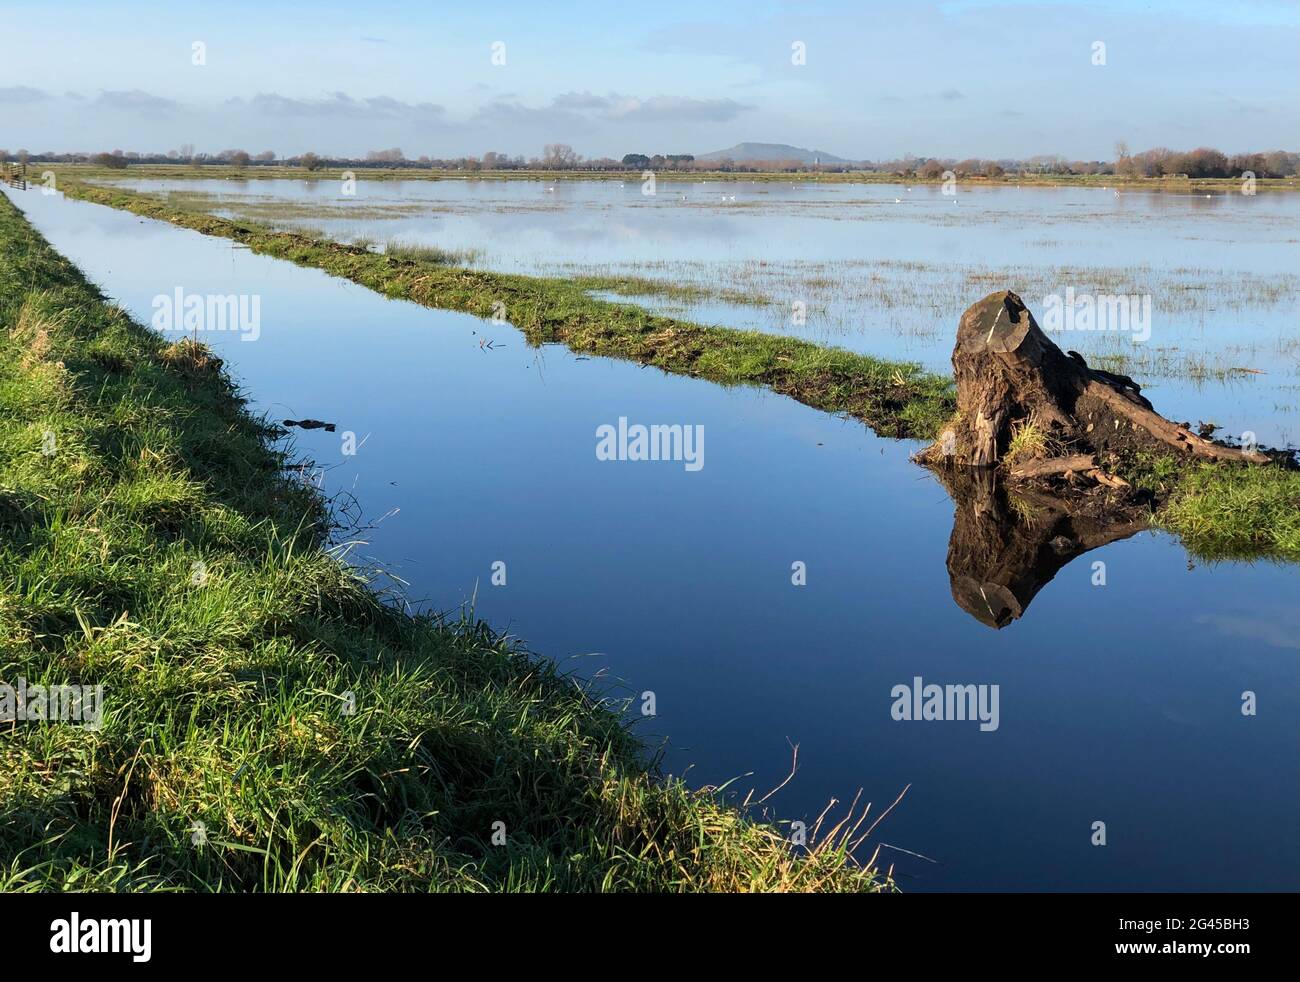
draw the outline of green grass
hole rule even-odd
[[[1141,454],[1124,461],[1116,472],[1135,487],[1149,491],[1157,503],[1152,524],[1177,535],[1192,555],[1205,561],[1266,559],[1300,563],[1300,469],[1279,464],[1267,465],[1214,464],[1166,455]]]
[[[1270,558],[1300,561],[1300,472],[1261,468],[1221,467],[1201,463],[1182,475],[1157,519],[1161,526],[1179,535],[1190,552],[1207,560]]]
[[[425,263],[437,265],[465,265],[476,259],[480,254],[474,250],[449,250],[433,245],[414,244],[396,240],[389,240],[384,247],[383,254],[392,259],[418,263]]]
[[[365,574],[344,566],[326,547],[320,497],[295,480],[262,423],[248,415],[216,359],[188,341],[169,346],[107,302],[4,201],[0,199],[0,682],[104,685],[105,713],[101,728],[21,721],[0,724],[0,890],[666,890],[879,890],[893,887],[887,878],[848,859],[858,818],[820,830],[815,848],[794,850],[778,828],[752,820],[714,791],[697,792],[662,778],[617,707],[469,617],[410,616],[375,593]],[[505,844],[491,842],[497,822],[504,823]]]
[[[1055,455],[1048,433],[1039,423],[1037,419],[1030,417],[1012,424],[1012,434],[1001,463],[1008,466],[1023,460],[1030,460]]]
[[[882,435],[931,439],[955,406],[951,381],[910,363],[892,362],[784,336],[703,325],[651,313],[636,305],[610,302],[589,296],[590,281],[504,274],[455,266],[419,255],[388,255],[300,232],[286,232],[173,207],[164,197],[62,180],[58,186],[70,197],[99,203],[246,244],[250,249],[344,277],[394,298],[490,318],[499,311],[534,345],[559,342],[578,352],[625,359],[724,384],[765,386],[818,409],[854,417]]]

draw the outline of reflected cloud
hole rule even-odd
[[[1243,614],[1203,614],[1196,617],[1195,622],[1213,627],[1221,636],[1258,642],[1271,647],[1295,650],[1300,650],[1300,616],[1293,608],[1277,611],[1277,619],[1262,619],[1258,616],[1251,616]]]

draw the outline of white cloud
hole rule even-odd
[[[515,120],[573,124],[582,121],[689,123],[694,122],[728,122],[754,107],[727,98],[717,99],[698,99],[689,97],[662,95],[645,98],[614,93],[599,95],[585,91],[563,93],[554,97],[548,105],[531,108],[518,103],[494,102],[480,110],[478,117],[484,120],[511,118]]]
[[[300,99],[273,93],[259,93],[250,100],[234,99],[228,100],[227,105],[234,106],[247,105],[256,111],[267,115],[293,117],[378,118],[396,119],[441,117],[445,112],[444,107],[429,102],[407,103],[388,96],[376,96],[357,99],[337,90],[324,99]]]

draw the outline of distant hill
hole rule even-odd
[[[738,162],[762,160],[794,160],[802,163],[811,164],[818,161],[825,164],[842,164],[850,162],[843,158],[818,150],[811,150],[784,144],[743,142],[727,149],[699,155],[695,159],[706,161],[717,161],[728,159]]]

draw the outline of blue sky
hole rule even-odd
[[[113,2],[63,1],[6,15],[0,37],[0,146],[33,150],[169,150],[187,143],[209,153],[229,148],[356,155],[396,145],[410,157],[477,155],[489,150],[533,156],[548,142],[567,142],[585,156],[621,156],[626,152],[702,153],[744,141],[792,143],[848,157],[879,159],[902,155],[999,157],[1059,152],[1071,158],[1108,159],[1120,138],[1133,148],[1215,146],[1227,151],[1296,148],[1300,131],[1300,0],[1144,2],[710,2],[370,2]],[[206,45],[206,64],[193,65],[193,42]],[[806,64],[792,64],[794,42],[805,45]],[[493,64],[493,42],[504,43],[505,64]],[[1105,43],[1105,65],[1092,64],[1097,41]]]

